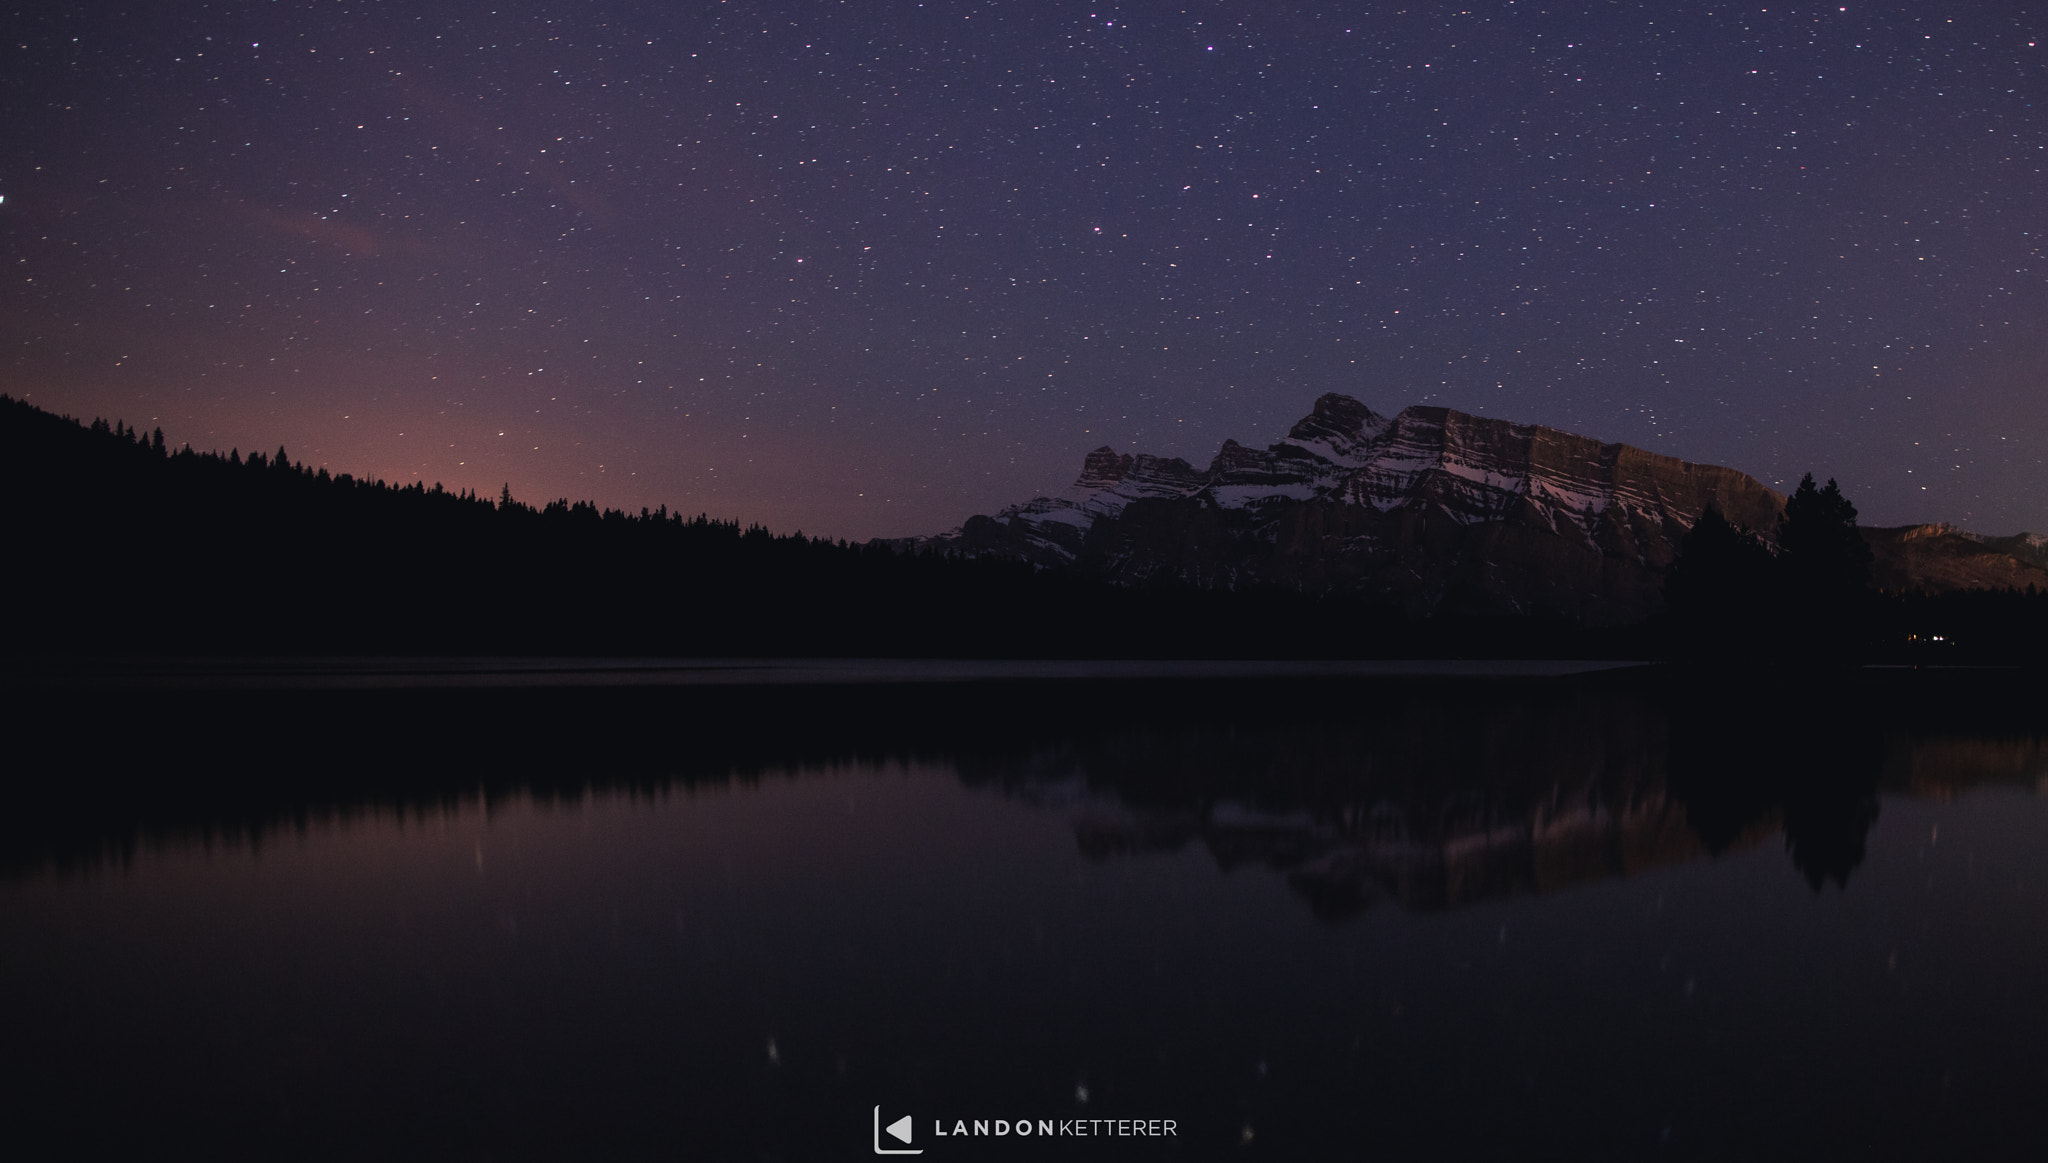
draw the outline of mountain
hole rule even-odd
[[[2027,533],[2001,537],[1973,533],[1943,523],[1887,528],[1864,527],[1860,531],[1873,552],[1872,582],[1881,589],[1896,591],[1919,590],[1938,592],[1972,589],[2048,589],[2048,535]]]
[[[1327,394],[1281,441],[1257,450],[1227,440],[1208,466],[1099,447],[1068,491],[971,518],[958,529],[918,544],[963,555],[1013,558],[1133,585],[1169,580],[1225,590],[1264,587],[1371,597],[1410,614],[1526,614],[1611,626],[1636,621],[1660,608],[1663,577],[1684,535],[1708,504],[1716,504],[1733,521],[1771,535],[1786,498],[1738,470],[1684,461],[1549,428],[1417,406],[1387,418],[1345,395]]]

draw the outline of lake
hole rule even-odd
[[[308,662],[95,665],[12,673],[10,804],[0,831],[0,1029],[19,1076],[0,1103],[10,1129],[84,1157],[841,1159],[920,1150],[926,1159],[1660,1159],[2037,1156],[2048,1144],[2039,1098],[2048,1082],[2048,721],[2038,681],[2014,672],[1696,675],[1563,664],[1281,665]]]

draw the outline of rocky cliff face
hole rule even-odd
[[[2048,535],[2024,533],[2003,537],[1975,534],[1945,523],[1887,528],[1863,528],[1861,532],[1873,551],[1872,583],[1880,589],[1895,591],[1923,590],[1937,592],[1962,589],[2026,589],[2029,585],[2048,591]]]
[[[1382,417],[1352,398],[1330,393],[1278,443],[1256,450],[1228,440],[1205,469],[1181,460],[1095,450],[1069,490],[976,518],[928,544],[954,551],[1009,556],[1136,584],[1163,577],[1230,589],[1262,585],[1375,597],[1416,615],[1439,612],[1549,614],[1602,625],[1634,621],[1654,612],[1679,541],[1708,504],[1769,535],[1785,497],[1734,469],[1700,465],[1551,429],[1420,406]]]

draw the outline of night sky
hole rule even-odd
[[[275,450],[337,472],[684,511],[850,538],[932,532],[1071,482],[1086,450],[1104,444],[1207,462],[1223,439],[1269,443],[1331,390],[1384,412],[1431,402],[1733,466],[1787,489],[1806,471],[1837,478],[1871,525],[1947,519],[1988,534],[2048,528],[2048,17],[2039,3],[1761,5],[1617,2],[1426,4],[943,2],[276,2],[21,7],[9,13],[0,78],[0,390],[71,415],[117,417],[201,449]]]

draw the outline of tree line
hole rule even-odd
[[[117,422],[82,424],[0,395],[0,484],[15,561],[0,580],[9,611],[0,651],[20,654],[447,653],[759,656],[1261,657],[1290,652],[1343,658],[1399,647],[1378,610],[1362,602],[1289,593],[1230,594],[1169,586],[1138,592],[1012,563],[853,544],[659,509],[629,512],[565,498],[540,505],[417,483],[398,485],[293,463],[288,453],[194,452]]]
[[[2048,596],[2035,589],[1883,592],[1871,587],[1872,551],[1858,530],[1856,509],[1833,479],[1818,487],[1809,472],[1792,495],[1771,535],[1734,524],[1710,505],[1681,543],[1679,557],[1666,579],[1666,610],[1658,621],[1660,645],[1670,657],[1706,661],[1775,660],[1852,663],[1881,662],[1905,664],[2036,663],[2048,649]]]
[[[1643,626],[1596,630],[1539,618],[1410,619],[1370,598],[1270,590],[1232,592],[1170,583],[1131,589],[1008,561],[828,540],[659,508],[634,513],[561,498],[540,505],[417,483],[398,485],[294,463],[287,453],[196,452],[117,421],[85,424],[0,395],[0,495],[11,562],[0,574],[0,652],[15,654],[289,653],[1099,657],[1571,657],[1937,661],[2033,660],[2048,643],[2048,595],[2028,593],[1879,594],[1869,588],[1870,552],[1857,531],[1855,508],[1835,485],[1804,480],[1770,534],[1736,527],[1710,508],[1689,532],[1667,584],[1667,612]]]

